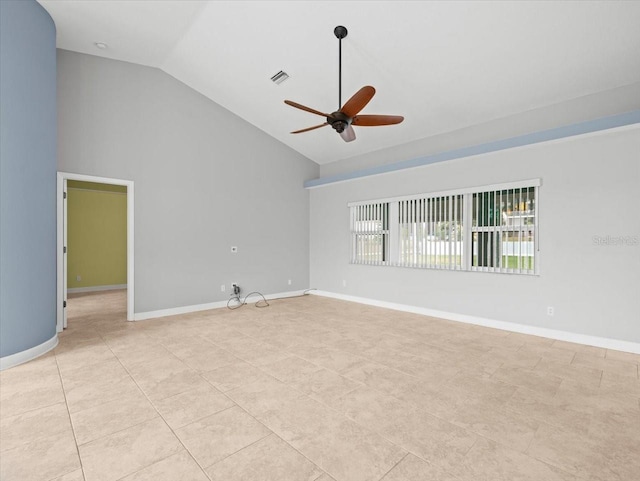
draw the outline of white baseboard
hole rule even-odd
[[[37,346],[31,348],[11,355],[5,356],[0,358],[0,371],[16,366],[34,359],[46,353],[55,348],[58,344],[57,332],[53,337]]]
[[[609,349],[640,354],[640,343],[613,339],[539,327],[496,320],[414,306],[342,294],[319,290],[312,290],[310,294],[369,305],[433,317],[503,330],[570,342]]]
[[[223,308],[227,307],[227,300],[203,304],[178,307],[159,310],[136,313],[134,315],[134,321],[138,321],[156,318],[171,316],[207,310]],[[300,296],[304,294],[305,290],[293,291],[278,293],[263,295],[268,300]],[[254,294],[249,297],[248,304],[257,302],[262,299],[260,296]]]
[[[117,285],[112,285],[94,286],[74,288],[68,288],[66,293],[79,293],[84,292],[105,291],[114,290],[127,289],[127,284],[121,284]]]

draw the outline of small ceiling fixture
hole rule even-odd
[[[281,70],[273,76],[272,75],[271,80],[275,83],[279,85],[285,81],[289,78],[289,75],[285,72]]]
[[[108,45],[106,43],[100,42],[95,42],[94,45],[99,49],[104,50],[108,48]]]

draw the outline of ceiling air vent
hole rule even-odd
[[[270,78],[276,84],[280,84],[289,78],[289,76],[286,72],[282,71],[280,71]]]

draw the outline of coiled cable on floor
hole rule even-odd
[[[235,295],[229,298],[227,305],[228,310],[235,310],[240,308],[247,304],[246,300],[252,295],[256,294],[262,297],[262,299],[256,302],[255,307],[262,308],[269,307],[270,305],[263,294],[257,291],[254,291],[245,296],[244,300],[241,299],[239,295]],[[308,295],[309,292],[313,290],[317,290],[317,288],[312,288],[304,290],[302,295],[298,296],[294,296],[279,298],[275,299],[280,299],[296,297],[302,297]],[[230,303],[235,300],[238,304],[232,307]]]
[[[247,299],[252,295],[258,295],[263,298],[255,303],[255,307],[260,308],[264,308],[270,305],[267,301],[264,295],[257,291],[254,291],[245,296],[244,300],[241,299],[240,296],[231,296],[227,303],[227,308],[231,310],[238,309],[247,304]],[[231,308],[230,304],[233,299],[239,303],[235,306]]]

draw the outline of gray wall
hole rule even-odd
[[[34,1],[4,1],[0,2],[0,263],[0,357],[8,356],[36,346],[55,336],[56,314],[56,208],[55,199],[56,177],[56,74],[55,25],[46,11]]]
[[[317,165],[158,69],[60,50],[58,54],[58,170],[135,181],[135,313],[226,300],[230,294],[219,291],[221,284],[239,283],[246,294],[255,289],[266,294],[307,288],[309,283],[309,195],[302,183],[319,175]],[[231,254],[230,246],[238,246],[239,253]]]
[[[311,286],[322,290],[485,318],[640,343],[640,296],[637,291],[640,284],[640,160],[640,126],[635,126],[498,152],[311,189]],[[454,272],[349,264],[349,231],[348,202],[532,179],[542,178],[539,201],[540,225],[540,276],[532,276],[466,272]],[[634,245],[600,246],[593,243],[593,236],[634,236],[639,242]],[[547,305],[555,308],[555,317],[546,316]],[[396,157],[401,158],[407,153],[398,147]]]
[[[417,158],[466,147],[470,147],[489,142],[506,139],[522,135],[632,111],[640,109],[640,82],[601,92],[498,119],[421,139],[405,144],[400,148],[389,148],[327,164],[321,165],[321,176],[324,177]]]

